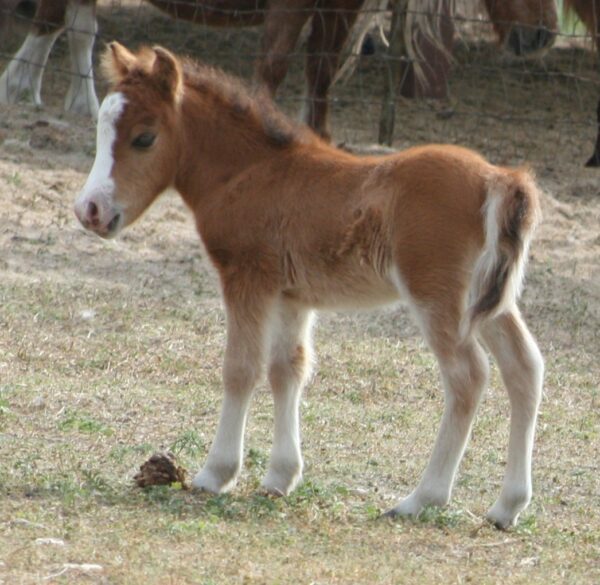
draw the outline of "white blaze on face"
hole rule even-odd
[[[93,166],[84,186],[75,203],[75,213],[84,226],[90,227],[90,209],[96,210],[94,215],[101,229],[105,227],[119,210],[115,209],[114,194],[114,183],[111,174],[114,162],[113,149],[116,138],[116,124],[122,113],[127,100],[120,92],[107,95],[99,109],[97,129],[96,156]]]

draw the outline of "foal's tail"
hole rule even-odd
[[[488,181],[486,199],[482,209],[484,220],[485,241],[483,249],[476,263],[472,274],[469,292],[468,308],[461,326],[463,338],[469,335],[480,321],[493,317],[514,306],[521,292],[529,247],[534,230],[541,218],[540,201],[540,193],[530,172],[522,169],[514,170],[502,169]]]

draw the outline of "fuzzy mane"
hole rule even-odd
[[[104,76],[113,88],[121,84],[131,85],[146,85],[151,77],[156,81],[157,75],[154,71],[159,60],[167,57],[178,74],[170,73],[170,79],[165,81],[167,86],[173,83],[173,78],[177,79],[174,99],[179,103],[186,91],[196,92],[219,105],[219,109],[227,112],[235,119],[240,119],[240,124],[252,127],[262,134],[272,146],[284,148],[298,142],[312,142],[320,139],[309,128],[293,121],[279,110],[266,90],[261,88],[252,88],[243,81],[209,65],[187,58],[180,58],[160,47],[142,47],[134,54],[116,43],[112,43],[102,57],[101,66]]]
[[[317,136],[307,127],[293,121],[280,110],[264,88],[253,88],[243,81],[218,69],[191,59],[185,59],[181,61],[184,78],[184,87],[208,95],[229,110],[232,116],[253,122],[260,127],[273,146],[286,147],[296,142],[304,142],[318,140]]]

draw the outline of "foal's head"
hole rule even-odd
[[[183,89],[182,69],[175,57],[163,48],[146,49],[135,56],[119,43],[110,43],[102,64],[111,83],[111,89],[101,105],[98,121],[96,158],[89,176],[75,203],[75,213],[83,225],[103,237],[113,237],[122,228],[131,223],[148,207],[159,194],[173,184],[179,149],[177,137],[179,121],[178,115]]]

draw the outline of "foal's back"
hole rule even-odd
[[[482,206],[489,183],[509,176],[510,172],[490,164],[474,151],[454,146],[432,145],[412,148],[397,154],[381,157],[356,157],[317,141],[297,145],[266,167],[252,169],[225,188],[228,205],[215,205],[199,219],[208,249],[227,249],[231,256],[261,258],[262,266],[285,296],[318,308],[356,308],[392,302],[402,296],[398,282],[399,278],[415,294],[427,296],[432,275],[444,286],[454,279],[454,286],[466,288],[470,267],[484,242]]]

